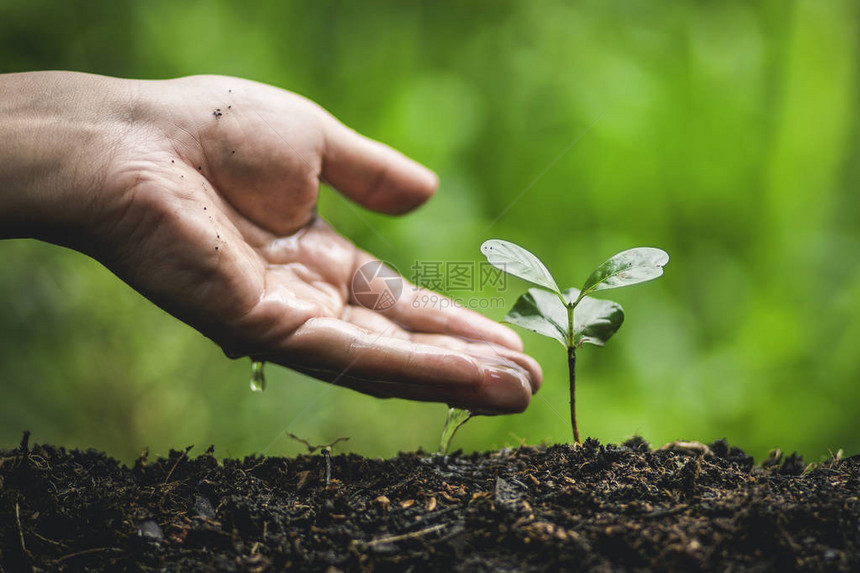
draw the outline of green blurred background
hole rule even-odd
[[[673,256],[664,279],[610,294],[625,307],[628,322],[605,349],[588,347],[579,353],[579,413],[582,433],[612,442],[640,433],[655,445],[680,438],[709,441],[723,436],[760,458],[773,446],[817,459],[829,451],[860,452],[860,217],[858,145],[858,6],[854,1],[676,2],[615,1],[561,2],[250,2],[172,1],[61,2],[0,0],[0,71],[67,69],[136,78],[164,78],[203,73],[231,74],[281,86],[314,99],[356,130],[395,146],[440,173],[440,192],[425,208],[401,220],[369,213],[324,190],[321,213],[349,238],[410,275],[414,261],[479,261],[479,243],[493,237],[517,241],[541,256],[563,285],[578,285],[593,267],[618,250],[641,245],[661,246]],[[198,452],[215,443],[217,455],[294,454],[303,450],[285,431],[319,442],[350,436],[346,449],[377,457],[437,444],[446,406],[372,399],[277,368],[268,368],[269,388],[262,396],[248,389],[249,361],[230,361],[208,340],[159,310],[86,256],[35,241],[5,241],[0,248],[0,445],[13,446],[27,428],[37,441],[101,449],[130,461],[147,445],[156,454],[195,443]],[[523,332],[526,347],[544,366],[546,384],[523,415],[474,420],[454,440],[467,450],[569,440],[565,355],[556,342]],[[510,305],[526,285],[512,278],[505,292],[453,293],[462,298],[503,296]]]

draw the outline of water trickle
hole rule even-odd
[[[265,390],[266,383],[264,371],[264,362],[260,361],[252,361],[251,369],[252,368],[250,383],[250,387],[253,392],[261,392]]]
[[[446,422],[442,434],[438,454],[443,455],[447,454],[453,437],[459,428],[467,422],[473,415],[471,411],[451,407],[448,412]]]

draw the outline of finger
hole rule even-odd
[[[485,412],[504,413],[522,412],[527,406],[533,391],[529,372],[513,364],[500,365],[498,361],[460,351],[422,344],[367,330],[341,320],[328,318],[315,318],[306,322],[282,343],[275,361],[322,379],[369,393],[415,400],[442,402],[458,407]]]
[[[378,398],[399,398],[425,402],[438,402],[439,400],[434,397],[424,388],[405,387],[402,383],[382,381],[369,382],[364,380],[345,376],[338,379],[329,381],[334,385],[341,386]],[[495,409],[486,409],[482,407],[459,403],[454,400],[446,400],[445,403],[450,407],[467,410],[474,415],[484,415],[488,416],[509,414],[522,412],[522,410],[502,411]]]
[[[504,366],[517,365],[528,373],[533,393],[539,389],[542,381],[542,371],[538,363],[529,356],[502,346],[488,342],[473,342],[445,335],[417,333],[406,331],[394,322],[376,312],[360,306],[347,305],[342,318],[351,323],[370,331],[414,342],[462,352],[475,356],[479,356],[484,360]]]
[[[384,314],[410,330],[420,332],[445,334],[472,340],[490,342],[504,346],[516,351],[522,351],[522,342],[518,335],[509,328],[474,311],[464,308],[451,299],[434,292],[409,285],[404,291],[398,301],[388,310]]]
[[[342,124],[331,116],[327,116],[324,125],[325,143],[321,173],[323,180],[354,201],[370,209],[387,214],[400,214],[410,211],[423,203],[432,196],[438,186],[438,179],[432,171],[387,146],[360,135]]]
[[[400,339],[410,340],[410,333],[392,321],[386,318],[377,312],[361,306],[350,305],[346,305],[342,317],[343,320],[369,331]]]
[[[522,351],[522,341],[515,332],[501,324],[473,311],[464,308],[451,299],[429,290],[418,288],[402,278],[401,292],[392,306],[378,312],[408,329],[417,332],[444,334],[475,340],[492,342],[509,348],[516,351]],[[377,260],[366,252],[358,251],[356,255],[355,272],[359,272],[362,266]],[[350,292],[351,302],[361,304],[355,297],[355,292]],[[385,285],[378,285],[381,289]]]
[[[530,356],[490,342],[473,342],[445,335],[416,333],[408,333],[408,337],[412,342],[440,347],[463,352],[474,356],[478,356],[490,363],[495,363],[506,366],[515,365],[527,372],[533,393],[538,391],[542,383],[542,370],[538,362]]]

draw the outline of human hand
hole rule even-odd
[[[359,305],[350,286],[355,270],[373,259],[322,222],[315,213],[320,177],[356,203],[380,212],[400,215],[420,205],[434,193],[437,179],[431,172],[387,147],[354,133],[307,99],[276,88],[236,78],[205,76],[163,81],[132,81],[71,74],[50,79],[61,83],[75,123],[86,126],[86,143],[73,152],[78,159],[61,162],[79,183],[65,186],[56,203],[65,207],[63,214],[50,214],[50,197],[40,203],[42,237],[88,252],[147,298],[218,343],[229,356],[269,361],[372,395],[442,402],[487,413],[522,412],[542,381],[538,364],[522,353],[519,338],[509,329],[461,307],[412,305],[423,293],[405,284],[401,298],[389,309],[377,311]],[[91,98],[93,90],[108,91],[112,96]]]

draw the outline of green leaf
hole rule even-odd
[[[661,249],[646,247],[641,247],[624,251],[613,256],[598,267],[588,278],[583,286],[579,296],[582,297],[594,291],[623,287],[647,281],[660,277],[663,273],[663,267],[669,262],[669,255]]]
[[[543,289],[532,288],[518,298],[518,300],[502,321],[519,326],[536,333],[555,339],[567,348],[568,319],[567,314],[567,309],[558,296]]]
[[[616,302],[598,299],[586,296],[581,299],[574,311],[574,343],[578,346],[584,343],[588,343],[598,346],[604,346],[607,340],[619,329],[623,322],[624,316],[622,307]],[[570,301],[579,298],[580,293],[577,289],[571,288],[566,291],[565,295]]]
[[[542,262],[533,254],[527,250],[511,242],[498,239],[493,239],[484,242],[481,246],[481,251],[491,265],[507,273],[542,287],[547,288],[559,294],[560,290],[551,274]]]

